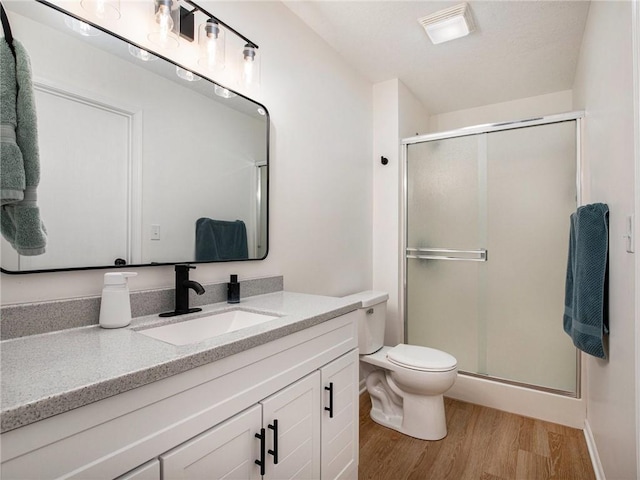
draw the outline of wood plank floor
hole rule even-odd
[[[513,479],[536,480],[554,479],[571,480],[595,480],[583,432],[576,429],[445,398],[448,435],[441,441],[425,441],[406,436],[377,424],[369,418],[371,404],[367,392],[360,396],[360,453],[359,480],[371,479],[380,480],[424,479],[435,480],[506,480]]]

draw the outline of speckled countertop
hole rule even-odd
[[[1,368],[1,431],[5,432],[153,382],[226,357],[318,324],[354,310],[360,305],[352,300],[286,292],[279,292],[245,298],[237,307],[279,315],[277,319],[218,336],[195,344],[176,346],[140,334],[136,330],[147,326],[202,316],[202,313],[166,319],[154,315],[136,318],[129,327],[111,330],[90,326],[19,338],[0,342]],[[203,307],[203,312],[214,312],[232,307],[225,302]]]

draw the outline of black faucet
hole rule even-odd
[[[176,284],[175,289],[175,310],[171,312],[160,313],[160,317],[167,317],[179,315],[201,311],[201,308],[189,308],[189,289],[193,289],[197,295],[202,295],[205,291],[201,284],[195,281],[189,279],[189,269],[194,269],[197,267],[187,264],[175,264],[175,271]]]

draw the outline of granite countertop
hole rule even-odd
[[[98,326],[90,326],[19,338],[0,342],[1,368],[1,431],[5,432],[159,380],[220,359],[277,339],[355,310],[360,304],[354,300],[287,292],[279,292],[245,298],[239,304],[218,303],[203,307],[202,312],[181,317],[161,318],[156,315],[134,318],[130,326],[118,329],[103,329]],[[279,318],[240,330],[223,334],[195,344],[176,346],[138,333],[136,329],[202,316],[203,312],[214,312],[235,307],[278,315]]]

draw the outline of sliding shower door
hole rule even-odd
[[[576,209],[576,120],[411,143],[407,146],[406,181],[406,289],[405,293],[406,337],[408,343],[442,349],[457,357],[460,371],[571,393],[576,393],[576,351],[562,327],[563,304],[570,214]]]

